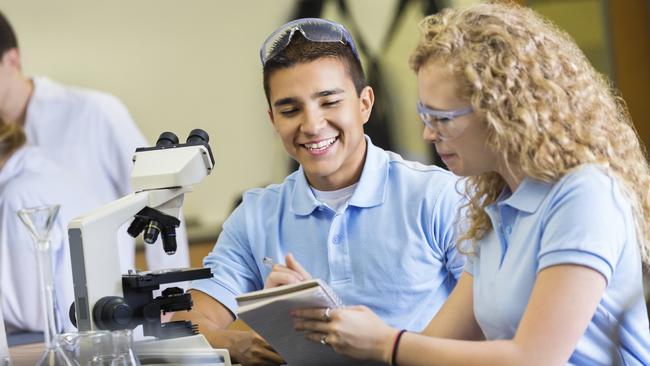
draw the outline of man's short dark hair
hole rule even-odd
[[[269,81],[272,74],[277,70],[291,67],[297,64],[310,62],[323,58],[334,58],[340,60],[346,68],[348,74],[352,80],[358,96],[367,85],[366,79],[361,64],[348,45],[340,42],[314,42],[306,39],[297,31],[291,41],[280,53],[267,61],[264,66],[263,72],[264,88],[267,100],[270,109],[270,88]]]
[[[15,33],[11,25],[5,16],[0,10],[0,56],[4,55],[5,52],[11,49],[19,47],[18,45]]]

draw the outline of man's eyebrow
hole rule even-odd
[[[344,90],[339,88],[334,88],[336,89],[330,89],[317,92],[313,94],[312,93],[312,98],[316,98],[321,97],[338,94],[344,93],[345,92]]]
[[[285,105],[291,104],[295,104],[297,103],[297,99],[293,97],[285,97],[287,98],[283,98],[279,99],[273,103],[274,108],[275,107],[279,107]]]
[[[332,95],[341,94],[346,91],[338,87],[333,89],[329,89],[316,92],[311,95],[311,98],[315,99],[318,98]],[[288,97],[284,98],[277,99],[272,105],[277,108],[286,105],[295,104],[299,103],[298,99],[294,97]]]

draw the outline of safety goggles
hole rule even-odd
[[[260,58],[263,66],[265,66],[266,62],[279,54],[290,42],[296,31],[298,31],[308,40],[314,42],[338,42],[349,45],[356,58],[360,59],[355,44],[349,32],[341,25],[324,19],[316,18],[302,18],[287,23],[276,30],[265,40],[260,50]]]
[[[447,139],[452,139],[458,137],[465,129],[467,125],[454,120],[459,117],[473,112],[472,106],[455,110],[436,110],[427,107],[420,102],[417,102],[417,111],[423,124],[428,128],[436,133],[437,137],[442,140]]]

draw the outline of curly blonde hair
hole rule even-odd
[[[486,120],[488,131],[487,143],[506,162],[514,163],[522,175],[545,182],[555,182],[568,172],[582,164],[593,163],[601,166],[619,181],[633,208],[642,258],[646,264],[650,264],[650,194],[650,176],[644,148],[639,139],[623,100],[606,79],[593,68],[570,36],[531,10],[514,4],[486,3],[463,9],[446,9],[442,13],[427,17],[420,23],[422,37],[410,60],[410,65],[415,72],[431,61],[446,63],[460,82],[460,97],[465,96],[479,116]],[[459,241],[470,240],[475,250],[477,241],[493,229],[484,208],[495,202],[506,183],[499,174],[492,172],[468,178],[464,193],[468,196],[467,213],[467,230]]]

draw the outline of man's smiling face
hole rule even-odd
[[[315,188],[321,190],[333,190],[343,188],[358,181],[363,166],[366,147],[363,125],[368,121],[374,100],[372,89],[366,86],[358,97],[353,82],[343,63],[336,58],[326,57],[274,71],[269,80],[271,109],[269,113],[273,124],[288,154],[300,163],[310,184]]]

